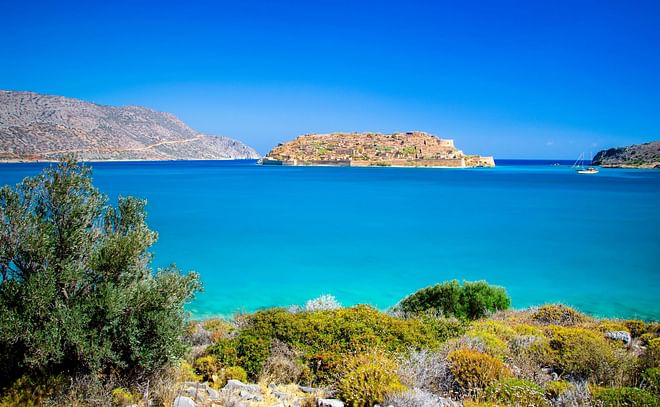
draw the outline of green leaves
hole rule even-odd
[[[491,313],[509,308],[512,303],[504,288],[490,285],[484,281],[466,282],[461,286],[457,280],[455,280],[422,289],[402,300],[397,308],[405,314],[419,315],[429,313],[440,314],[447,317],[453,317],[472,320],[481,318]]]
[[[145,201],[129,197],[119,199],[116,209],[108,205],[108,198],[92,186],[91,169],[69,157],[35,177],[26,179],[14,188],[0,187],[0,343],[1,387],[26,374],[32,375],[120,373],[127,379],[151,373],[183,355],[185,347],[181,341],[186,317],[183,307],[201,287],[196,273],[182,274],[174,267],[153,273],[149,266],[151,255],[148,250],[158,237],[146,224]]]

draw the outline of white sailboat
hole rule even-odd
[[[580,154],[580,155],[576,161],[571,168],[577,169],[576,170],[576,172],[580,174],[596,174],[600,171],[597,168],[593,167],[589,167],[585,168],[584,163],[584,152]]]

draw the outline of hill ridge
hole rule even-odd
[[[227,137],[206,135],[196,131],[172,113],[159,111],[139,105],[117,106],[105,105],[62,96],[41,94],[29,91],[0,91],[0,161],[45,161],[57,159],[58,155],[70,152],[76,153],[81,160],[176,160],[251,159],[260,158],[255,150],[239,141]]]

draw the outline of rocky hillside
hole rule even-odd
[[[24,92],[0,91],[0,161],[22,161],[53,160],[63,153],[74,152],[82,160],[173,160],[186,159],[199,160],[258,158],[256,151],[240,142],[229,138],[204,135],[197,132],[173,115],[138,106],[117,107],[99,105],[75,99]]]
[[[279,145],[267,154],[261,163],[275,165],[321,165],[344,166],[398,166],[421,167],[491,167],[495,165],[493,158],[473,155],[466,155],[454,146],[453,140],[442,139],[424,132],[406,132],[390,134],[370,133],[348,133],[312,134],[301,136],[292,141]]]
[[[625,147],[613,148],[601,151],[596,154],[593,159],[593,164],[605,167],[638,168],[660,168],[660,140],[648,143],[633,145]]]

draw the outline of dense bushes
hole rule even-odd
[[[460,349],[450,353],[447,358],[450,363],[450,369],[459,393],[469,394],[478,392],[497,380],[510,376],[510,373],[501,360],[480,352],[467,349]]]
[[[592,377],[599,382],[606,382],[612,377],[614,372],[618,367],[613,346],[600,333],[581,328],[572,328],[555,326],[550,328],[550,347],[554,350],[552,364],[563,374],[581,379]]]
[[[645,334],[651,324],[628,324],[624,321],[600,321],[589,318],[566,306],[551,305],[531,310],[502,312],[488,319],[460,322],[439,317],[434,312],[404,313],[404,318],[363,306],[317,311],[272,309],[238,317],[236,324],[240,328],[228,337],[220,338],[207,352],[217,356],[222,366],[238,365],[246,369],[249,377],[267,383],[293,382],[335,387],[349,405],[365,405],[386,399],[404,406],[411,403],[435,403],[438,396],[475,399],[474,405],[590,405],[592,401],[589,389],[594,385],[606,385],[618,389],[633,385],[653,390],[657,379],[653,368],[643,374],[645,368],[656,365],[659,340],[648,339],[647,346],[633,351],[620,342],[608,340],[604,334],[611,329],[627,330],[629,326]],[[632,397],[629,390],[611,390],[618,396]],[[402,384],[408,386],[408,390],[401,392]]]
[[[145,202],[132,198],[120,198],[117,208],[107,205],[107,198],[92,186],[89,168],[68,160],[45,170],[39,177],[27,178],[14,189],[7,187],[0,188],[0,350],[0,387],[8,386],[21,376],[29,375],[37,379],[54,375],[103,377],[112,373],[126,380],[137,380],[153,373],[184,355],[186,346],[180,339],[184,331],[184,305],[200,287],[196,274],[181,275],[174,267],[154,273],[147,266],[151,257],[148,249],[156,241],[156,235],[145,223]]]
[[[511,301],[504,288],[490,285],[483,281],[473,282],[464,282],[462,287],[456,280],[444,283],[422,289],[402,300],[396,308],[406,314],[418,315],[430,312],[448,317],[455,317],[461,319],[476,319],[481,318],[491,313],[509,308]]]
[[[410,319],[402,319],[384,314],[368,306],[360,305],[355,307],[324,311],[291,313],[284,309],[272,309],[241,317],[243,328],[234,338],[221,340],[208,349],[210,353],[216,355],[222,364],[236,364],[243,367],[251,378],[256,378],[270,354],[270,346],[275,341],[283,343],[291,348],[301,352],[301,360],[313,370],[314,378],[321,381],[331,378],[335,372],[337,364],[344,355],[376,348],[382,348],[389,351],[403,351],[411,347],[419,349],[423,348],[436,349],[448,338],[461,335],[465,329],[465,325],[457,321],[432,318]]]

